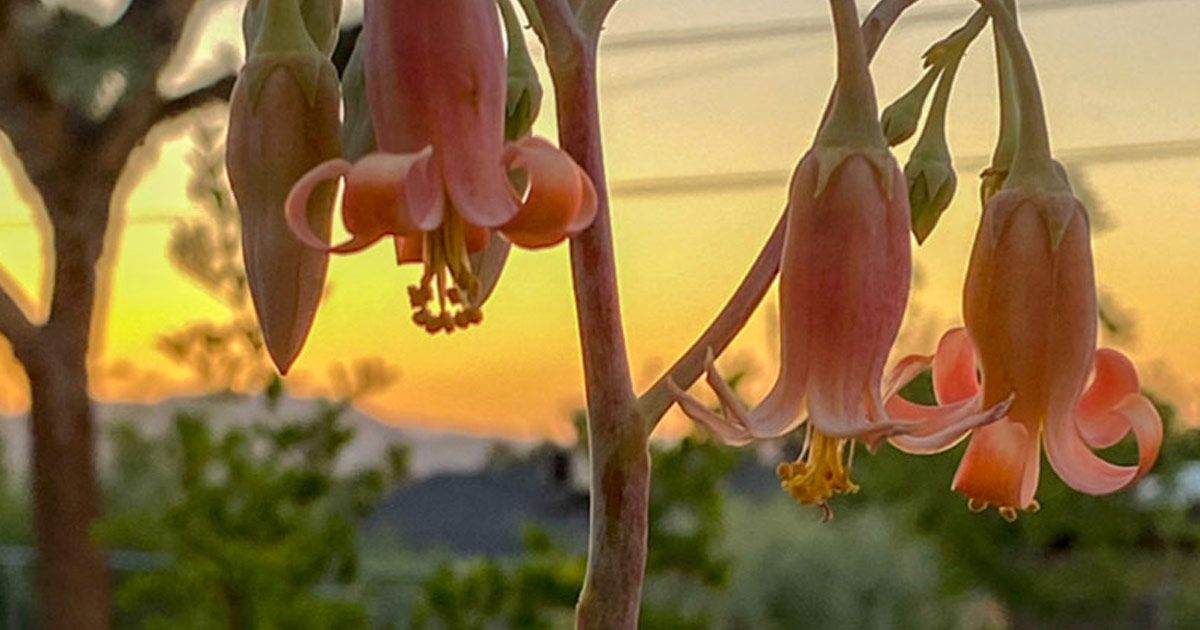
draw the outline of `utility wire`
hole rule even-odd
[[[607,52],[626,52],[701,45],[724,44],[788,37],[808,37],[830,33],[830,22],[826,16],[819,17],[770,20],[739,25],[656,30],[609,36],[601,40],[601,47]],[[1071,9],[1167,2],[1177,2],[1181,0],[1044,0],[1040,1],[1021,4],[1022,15]],[[939,23],[964,20],[970,13],[970,9],[962,6],[942,6],[906,13],[900,20],[907,24]]]
[[[612,195],[623,199],[680,195],[737,190],[745,190],[786,185],[791,175],[791,169],[761,170],[621,180],[611,183]],[[1166,159],[1200,157],[1200,138],[1138,143],[1102,145],[1055,151],[1056,158],[1069,165],[1090,165],[1112,163],[1151,162]],[[958,171],[967,172],[982,169],[990,163],[991,155],[969,155],[954,160]]]
[[[612,196],[624,199],[683,195],[753,189],[786,185],[792,173],[787,169],[765,169],[717,173],[628,179],[615,181],[610,184]],[[1200,157],[1200,138],[1183,139],[1135,143],[1099,145],[1055,151],[1055,157],[1068,165],[1075,166],[1121,163],[1149,163],[1162,160]],[[153,214],[127,218],[124,225],[138,225],[168,223],[187,218],[191,214]],[[958,172],[977,171],[990,163],[990,155],[970,155],[955,159]],[[33,224],[21,222],[0,223],[0,231],[33,228]]]

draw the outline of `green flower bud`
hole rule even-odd
[[[925,103],[931,91],[941,72],[941,66],[935,65],[927,69],[925,74],[919,82],[884,110],[881,116],[881,122],[885,136],[890,146],[895,146],[909,139],[917,130]]]
[[[543,95],[543,90],[530,54],[525,42],[524,33],[516,13],[508,0],[498,0],[502,15],[508,41],[505,137],[507,141],[514,141],[530,134],[539,112]]]
[[[304,245],[294,237],[285,220],[284,205],[293,184],[312,167],[340,155],[339,92],[335,66],[314,51],[310,53],[266,53],[253,55],[240,73],[231,96],[226,160],[229,178],[241,214],[243,251],[249,286],[268,352],[281,372],[287,372],[308,335],[324,286],[329,254]],[[336,186],[331,182],[316,189],[309,202],[309,224],[321,238],[329,239]]]
[[[908,185],[912,222],[912,229],[918,243],[923,243],[932,232],[938,221],[953,199],[957,184],[957,177],[948,153],[944,155],[918,155],[914,153],[904,170]]]
[[[359,37],[348,62],[342,78],[342,87],[344,106],[344,121],[342,131],[343,157],[352,162],[375,150],[376,146],[373,123],[366,91],[364,60],[366,48],[366,34],[364,31]]]
[[[282,30],[296,29],[290,18],[283,18],[285,13],[291,13],[294,8],[299,8],[300,17],[309,40],[323,55],[329,56],[335,48],[339,33],[339,22],[343,0],[248,0],[243,16],[243,34],[248,56],[255,49],[257,40],[268,26],[273,30]]]

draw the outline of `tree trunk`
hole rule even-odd
[[[63,179],[72,183],[43,193],[54,234],[54,284],[49,320],[38,329],[33,341],[16,352],[30,380],[33,447],[33,495],[37,549],[37,594],[38,626],[41,630],[107,630],[110,618],[109,574],[105,552],[90,539],[91,527],[100,516],[102,505],[96,470],[93,406],[89,396],[87,362],[93,308],[96,302],[96,265],[102,248],[115,176],[96,168],[96,172],[78,171]]]
[[[103,630],[108,628],[110,606],[107,562],[103,550],[92,542],[89,529],[100,514],[100,495],[95,473],[95,448],[92,405],[88,397],[85,356],[74,352],[56,352],[57,340],[47,339],[43,347],[49,355],[40,367],[28,367],[32,393],[33,489],[38,557],[37,573],[39,625],[43,630]]]

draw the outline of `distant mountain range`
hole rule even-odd
[[[532,448],[534,443],[494,437],[479,436],[385,424],[364,413],[350,408],[342,417],[343,425],[355,429],[354,438],[344,449],[338,466],[340,470],[352,470],[382,463],[389,445],[406,444],[412,447],[411,470],[415,477],[424,477],[439,473],[473,471],[482,467],[495,445],[500,442],[518,453]],[[217,428],[293,420],[313,414],[321,402],[315,399],[284,397],[274,412],[267,411],[265,397],[219,394],[172,398],[154,404],[98,403],[96,407],[101,462],[106,462],[110,454],[104,438],[110,428],[121,422],[133,422],[149,435],[158,435],[172,427],[172,418],[177,412],[186,411],[202,414]],[[21,475],[29,469],[30,435],[27,416],[8,416],[0,414],[0,438],[3,442],[4,460],[9,470]]]

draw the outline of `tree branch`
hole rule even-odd
[[[710,348],[715,356],[724,351],[740,331],[764,297],[780,268],[787,215],[786,210],[749,271],[726,305],[692,346],[639,399],[639,407],[651,431],[674,402],[668,383],[672,381],[681,388],[686,389],[696,381],[703,371],[704,359]],[[863,21],[863,35],[869,60],[874,57],[885,36],[904,11],[917,0],[880,0]],[[614,0],[589,0],[589,3],[611,4]]]
[[[9,277],[8,273],[0,266],[0,334],[9,340],[15,351],[19,354],[23,353],[22,347],[33,341],[39,329],[29,319],[17,303],[12,294],[5,287],[6,281]]]
[[[236,78],[233,74],[222,78],[213,83],[172,99],[160,101],[158,109],[154,116],[155,123],[181,115],[193,109],[207,104],[213,101],[228,101]]]

